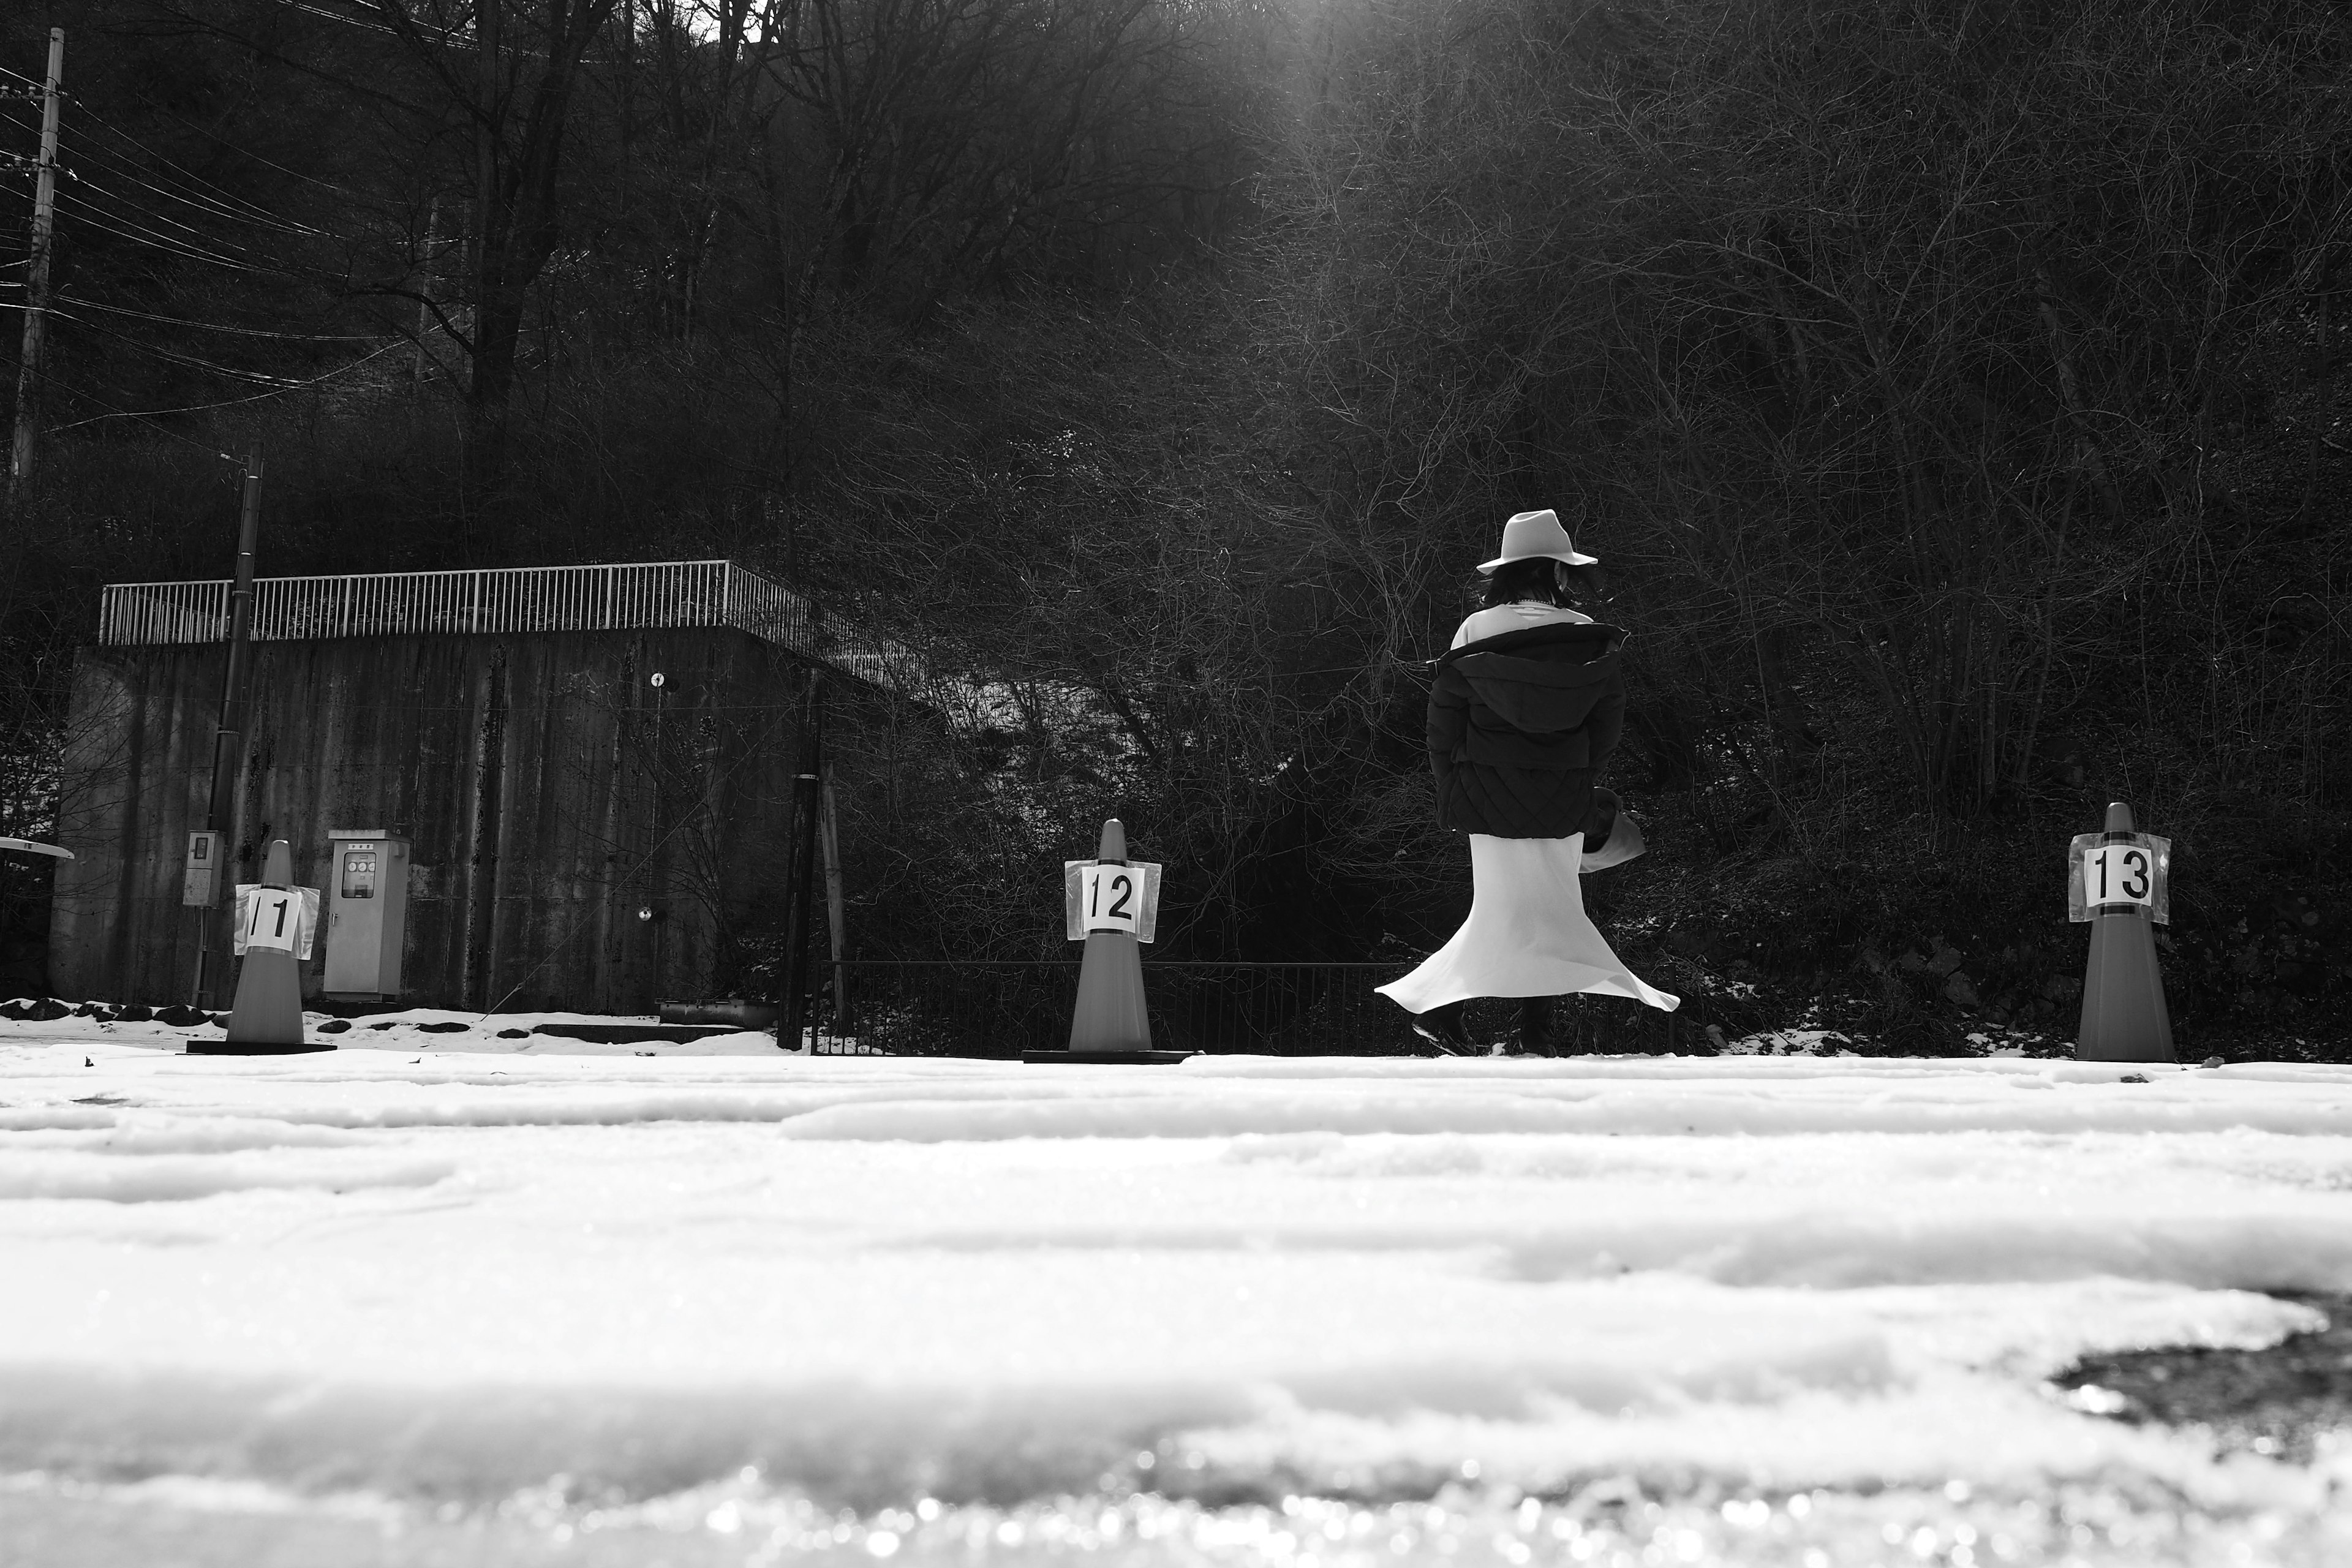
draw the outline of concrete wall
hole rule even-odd
[[[790,794],[807,668],[772,646],[731,629],[672,631],[379,637],[258,644],[228,842],[236,880],[255,880],[268,840],[289,839],[299,883],[324,885],[330,828],[376,828],[407,836],[413,843],[404,981],[412,1005],[648,1012],[657,1000],[725,990],[734,935],[781,922]],[[52,908],[50,972],[59,995],[157,1004],[187,999],[194,970],[200,913],[179,903],[185,833],[203,825],[226,647],[85,647],[79,660],[63,769],[59,838],[79,858],[60,866]],[[229,974],[225,915],[214,915],[214,974]],[[324,942],[305,972],[315,992]]]

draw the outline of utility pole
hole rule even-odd
[[[412,366],[412,410],[420,394],[427,355],[425,341],[433,324],[434,293],[434,270],[438,245],[438,217],[440,199],[437,194],[431,198],[420,282],[420,300]]]
[[[778,1047],[796,1052],[811,1018],[810,994],[814,988],[809,951],[813,935],[812,905],[819,842],[818,828],[822,799],[824,690],[821,674],[812,666],[800,741],[800,766],[794,780],[791,829],[793,847],[791,879],[786,891],[786,930],[782,968]]]
[[[477,8],[477,111],[475,130],[476,192],[471,253],[474,275],[474,305],[477,327],[488,306],[494,265],[503,260],[503,255],[493,251],[490,237],[493,225],[499,221],[498,152],[504,120],[500,100],[499,53],[503,0],[481,0]]]
[[[237,754],[246,721],[245,685],[247,679],[259,503],[263,468],[258,448],[250,450],[244,478],[237,559],[232,594],[229,647],[215,741],[205,826],[219,836],[219,863],[226,864]],[[210,908],[201,913],[195,991],[197,1005],[205,1005],[208,964],[211,954]],[[229,878],[226,890],[234,900],[235,879]]]
[[[836,1033],[845,1033],[848,1026],[848,1000],[845,968],[845,927],[837,816],[830,759],[821,761],[821,811],[819,827],[823,870],[824,876],[833,972],[833,1026]]]
[[[23,334],[8,490],[11,507],[31,471],[39,387],[39,367],[48,296],[55,203],[57,151],[65,31],[52,27],[43,93],[44,106],[35,212],[28,263],[27,304]]]

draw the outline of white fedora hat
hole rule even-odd
[[[1517,513],[1507,519],[1502,537],[1500,555],[1477,566],[1478,573],[1488,575],[1504,564],[1526,559],[1549,558],[1574,565],[1597,564],[1597,558],[1578,552],[1554,510],[1548,509]]]

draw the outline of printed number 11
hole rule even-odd
[[[272,936],[283,936],[289,902],[281,899],[276,902],[277,920]],[[264,911],[260,901],[257,900],[248,932],[249,936],[257,932],[261,916]]]

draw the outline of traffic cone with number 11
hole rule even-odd
[[[336,1048],[331,1042],[311,1043],[305,1038],[300,992],[300,960],[308,954],[305,928],[315,922],[315,913],[306,915],[307,889],[292,887],[290,845],[281,838],[268,844],[262,883],[238,889],[236,931],[244,949],[235,1004],[223,1043],[191,1042],[190,1054],[288,1054]]]

